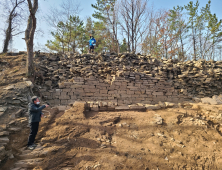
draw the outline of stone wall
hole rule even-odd
[[[143,104],[143,105],[150,104],[156,104],[160,102],[171,102],[176,103],[186,101],[191,99],[187,94],[185,90],[182,91],[174,88],[171,84],[165,81],[164,79],[151,77],[145,74],[141,74],[129,73],[128,78],[122,77],[113,77],[111,83],[104,80],[99,80],[94,77],[87,78],[75,77],[73,78],[73,82],[64,82],[59,84],[59,88],[50,90],[45,89],[47,88],[40,89],[45,98],[50,104],[55,105],[66,105],[79,101],[91,102],[99,101],[106,102],[102,105],[113,105],[113,107],[127,105],[138,104],[136,105]]]
[[[89,54],[69,54],[65,55],[55,54],[41,54],[35,59],[40,75],[37,84],[43,88],[40,90],[45,98],[54,105],[66,105],[75,101],[98,102],[96,101],[111,102],[116,106],[120,106],[136,104],[155,104],[160,101],[177,103],[190,100],[194,97],[201,98],[206,97],[210,97],[221,94],[222,90],[222,61],[210,61],[202,60],[181,62],[175,59],[163,59],[159,60],[150,56],[130,53],[116,54],[101,53],[97,55]]]

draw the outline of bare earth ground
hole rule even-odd
[[[22,80],[25,75],[25,69],[26,58],[24,54],[22,55],[14,56],[10,56],[0,55],[0,86],[4,86],[10,84],[16,83],[24,80]],[[1,91],[2,89],[2,88],[0,89]]]
[[[47,117],[41,123],[41,127],[38,139],[44,149],[48,151],[47,156],[42,159],[40,165],[33,168],[36,170],[46,169],[53,170],[65,170],[80,169],[89,170],[93,169],[108,170],[136,169],[145,170],[166,170],[170,169],[203,170],[211,170],[222,169],[221,136],[219,131],[215,130],[212,123],[201,117],[197,110],[178,108],[170,108],[165,110],[142,112],[127,111],[117,112],[88,112],[83,114],[84,110],[82,106],[77,105],[64,113],[62,112],[49,116],[46,112]],[[15,136],[17,140],[27,138],[27,133],[20,136]],[[160,116],[164,120],[162,125],[156,124]],[[20,147],[16,143],[15,147]],[[10,167],[9,164],[6,169]]]

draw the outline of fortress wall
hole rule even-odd
[[[130,53],[116,54],[101,53],[97,55],[91,54],[70,54],[66,55],[56,54],[42,54],[35,58],[39,75],[35,82],[41,87],[40,91],[45,100],[49,101],[53,105],[67,105],[76,101],[83,101],[99,106],[98,102],[105,102],[101,105],[107,105],[106,102],[115,107],[119,106],[134,105],[156,104],[159,102],[168,102],[179,103],[196,98],[210,97],[222,94],[222,61],[209,61],[203,60],[182,62],[175,59],[161,59],[159,60],[154,57]]]
[[[186,90],[182,91],[174,88],[171,84],[164,79],[160,78],[151,77],[145,74],[130,73],[122,77],[118,77],[114,76],[111,81],[101,80],[97,79],[94,77],[87,78],[75,77],[73,78],[73,82],[64,82],[59,84],[59,88],[51,90],[41,89],[42,94],[44,94],[44,98],[53,105],[67,105],[76,101],[95,102],[99,101],[104,102],[102,105],[113,105],[113,107],[120,106],[130,105],[135,104],[140,105],[153,104],[157,104],[161,101],[162,102],[170,102],[177,103],[186,101],[191,99],[187,94]]]

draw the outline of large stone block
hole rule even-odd
[[[163,96],[163,92],[154,92],[151,94],[158,96]]]
[[[204,104],[208,104],[215,105],[222,104],[222,96],[221,95],[219,96],[213,96],[212,98],[206,97],[201,99],[201,102]]]
[[[145,108],[149,110],[157,110],[161,108],[159,105],[151,105],[147,104],[146,106],[145,104]]]
[[[100,90],[100,94],[108,94],[108,90]]]
[[[72,98],[68,95],[63,95],[58,98],[61,100],[68,100]]]
[[[68,105],[68,100],[61,100],[61,105]]]
[[[69,89],[63,89],[63,92],[71,92],[71,91],[70,87]]]
[[[124,105],[122,106],[117,106],[116,105],[115,110],[129,110],[129,106],[128,105]]]
[[[73,89],[77,89],[82,88],[82,85],[71,85],[70,88]]]
[[[142,106],[136,105],[129,105],[129,108],[132,110],[141,110],[145,109],[145,106],[140,105]]]

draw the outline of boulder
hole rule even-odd
[[[151,110],[157,110],[161,108],[159,105],[150,105],[146,104],[145,107],[146,109]]]

